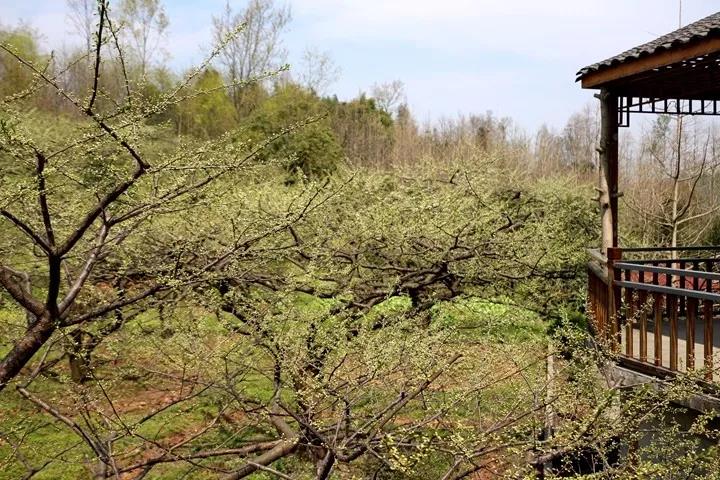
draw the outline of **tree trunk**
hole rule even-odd
[[[225,477],[225,480],[238,480],[246,477],[259,470],[258,465],[267,466],[271,464],[277,460],[293,453],[297,447],[298,443],[298,439],[296,437],[291,439],[283,440],[276,447],[261,455],[252,459],[251,462]]]
[[[69,335],[70,339],[68,343],[68,362],[72,381],[79,384],[83,383],[89,378],[90,364],[90,349],[86,349],[83,340],[83,332],[80,330],[75,330]]]
[[[332,451],[328,449],[322,460],[318,462],[317,466],[316,475],[316,480],[326,480],[329,476],[332,470],[335,460],[335,456]]]
[[[13,348],[0,362],[0,392],[12,380],[31,359],[34,355],[50,337],[56,328],[56,322],[47,317],[42,317],[26,330],[25,336],[15,343]]]
[[[682,142],[683,120],[682,116],[677,119],[677,141],[675,155],[675,168],[672,179],[673,179],[672,217],[672,230],[671,247],[674,248],[678,246],[678,232],[680,221],[679,215],[680,187],[680,179],[682,155]],[[678,258],[678,251],[671,251],[671,258],[674,260]]]

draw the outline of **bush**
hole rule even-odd
[[[33,83],[33,77],[31,72],[25,67],[15,60],[13,56],[3,51],[0,51],[0,97],[18,93],[30,87]],[[17,55],[36,64],[41,64],[45,57],[39,53],[37,38],[37,33],[26,27],[22,26],[8,30],[0,30],[0,42],[9,45]]]
[[[189,95],[195,95],[178,107],[175,119],[177,132],[181,134],[190,134],[200,138],[214,138],[235,127],[237,123],[234,106],[225,89],[221,74],[216,70],[208,69],[200,75],[194,85],[194,91]]]
[[[266,160],[280,160],[291,174],[299,173],[311,177],[323,176],[335,170],[343,156],[342,149],[328,123],[322,103],[316,95],[295,85],[290,84],[276,88],[275,92],[253,112],[245,123],[246,129],[250,138],[256,141],[278,133],[285,129],[292,129],[290,133],[277,138],[272,144],[261,153],[260,158]]]

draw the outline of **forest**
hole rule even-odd
[[[352,479],[715,478],[720,468],[720,433],[711,414],[696,418],[689,430],[674,420],[675,400],[699,387],[682,375],[662,389],[609,387],[597,367],[614,353],[591,340],[586,309],[587,250],[600,239],[597,198],[599,115],[594,103],[569,116],[562,130],[544,126],[531,133],[490,112],[420,123],[410,109],[401,80],[379,84],[347,101],[329,93],[339,68],[325,51],[308,48],[300,65],[288,65],[283,33],[292,21],[291,8],[274,0],[251,0],[241,9],[227,7],[213,16],[213,44],[194,68],[176,72],[162,50],[169,21],[161,0],[67,0],[78,48],[43,49],[40,34],[30,24],[0,25],[0,479]],[[624,245],[720,244],[720,133],[709,120],[660,115],[648,128],[623,132],[620,234]]]

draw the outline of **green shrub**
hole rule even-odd
[[[190,134],[200,138],[214,138],[237,126],[235,109],[232,102],[227,93],[221,74],[217,70],[209,69],[200,74],[193,87],[194,91],[189,94],[193,97],[177,107],[175,118],[176,128],[180,134]]]
[[[282,162],[288,172],[292,174],[299,173],[311,177],[323,176],[335,170],[343,155],[342,149],[328,123],[322,103],[316,95],[295,85],[287,85],[277,88],[273,95],[260,105],[249,117],[245,123],[246,131],[252,140],[259,141],[289,128],[291,132],[276,139],[259,155],[262,160],[277,160]]]

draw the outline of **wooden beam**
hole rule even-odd
[[[601,135],[599,153],[600,165],[599,186],[599,198],[602,233],[601,247],[603,253],[607,254],[608,248],[618,247],[618,234],[617,230],[618,220],[618,123],[617,96],[604,89],[599,96],[601,104]]]
[[[582,88],[600,88],[610,82],[627,77],[695,58],[720,52],[720,38],[707,38],[700,41],[675,47],[635,59],[626,61],[610,67],[606,67],[599,71],[588,73],[581,78]]]

